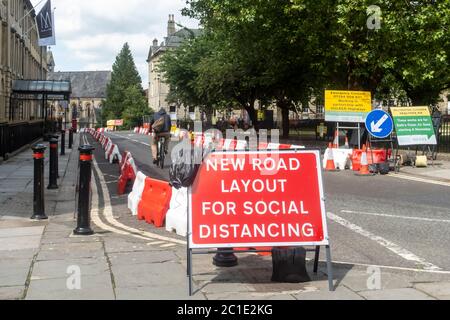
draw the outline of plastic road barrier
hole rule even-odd
[[[144,220],[151,225],[152,223],[157,227],[163,227],[165,218],[170,206],[170,201],[172,194],[172,189],[168,182],[161,181],[156,179],[146,178],[144,190],[142,194],[142,198],[138,206],[138,220]]]
[[[178,190],[172,187],[172,197],[170,203],[170,207],[168,212],[166,216],[166,230],[170,232],[175,232],[179,235],[185,237],[187,234],[187,205],[188,197],[187,188],[182,188]]]
[[[146,177],[142,172],[138,172],[138,173],[135,180],[132,191],[129,195],[128,198],[128,207],[132,213],[133,216],[137,216],[138,212],[138,207],[140,202],[142,198],[142,194],[144,190]]]

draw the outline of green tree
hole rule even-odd
[[[283,130],[285,137],[289,131],[289,112],[300,105],[306,108],[311,100],[323,101],[324,89],[369,90],[379,99],[396,98],[402,100],[407,96],[410,104],[434,104],[442,91],[450,87],[449,63],[450,37],[448,30],[450,22],[450,1],[342,0],[255,0],[228,1],[220,0],[188,0],[184,14],[199,19],[213,43],[211,52],[203,58],[198,60],[196,77],[191,85],[199,95],[208,97],[220,95],[231,104],[236,103],[248,110],[253,120],[255,100],[261,101],[263,105],[274,102],[283,112]],[[376,4],[380,9],[381,28],[369,28],[367,24],[369,18],[368,8]]]
[[[120,119],[122,118],[123,114],[128,107],[125,98],[126,94],[130,87],[136,87],[143,95],[142,82],[141,78],[138,72],[128,43],[125,43],[119,54],[117,56],[112,68],[112,73],[111,80],[107,88],[106,95],[107,95],[103,111],[103,121],[105,124],[107,120]]]
[[[123,101],[126,107],[122,115],[124,122],[124,126],[132,128],[140,125],[142,121],[143,116],[150,115],[150,110],[148,107],[148,103],[145,97],[142,93],[141,88],[135,85],[134,85],[127,88],[124,94]]]

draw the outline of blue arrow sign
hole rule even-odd
[[[366,121],[366,127],[369,132],[373,137],[378,138],[386,138],[392,133],[394,126],[392,118],[388,113],[382,110],[375,110],[368,114]]]

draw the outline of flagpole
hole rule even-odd
[[[38,5],[44,1],[46,0],[42,0],[40,1],[33,7],[32,8],[25,16],[20,19],[19,19],[17,23],[19,23],[25,19],[27,17],[34,11],[32,10],[35,10]]]

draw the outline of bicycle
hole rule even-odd
[[[158,139],[157,150],[157,166],[161,168],[162,169],[164,169],[165,157],[165,142],[166,138],[165,137],[161,137]]]

